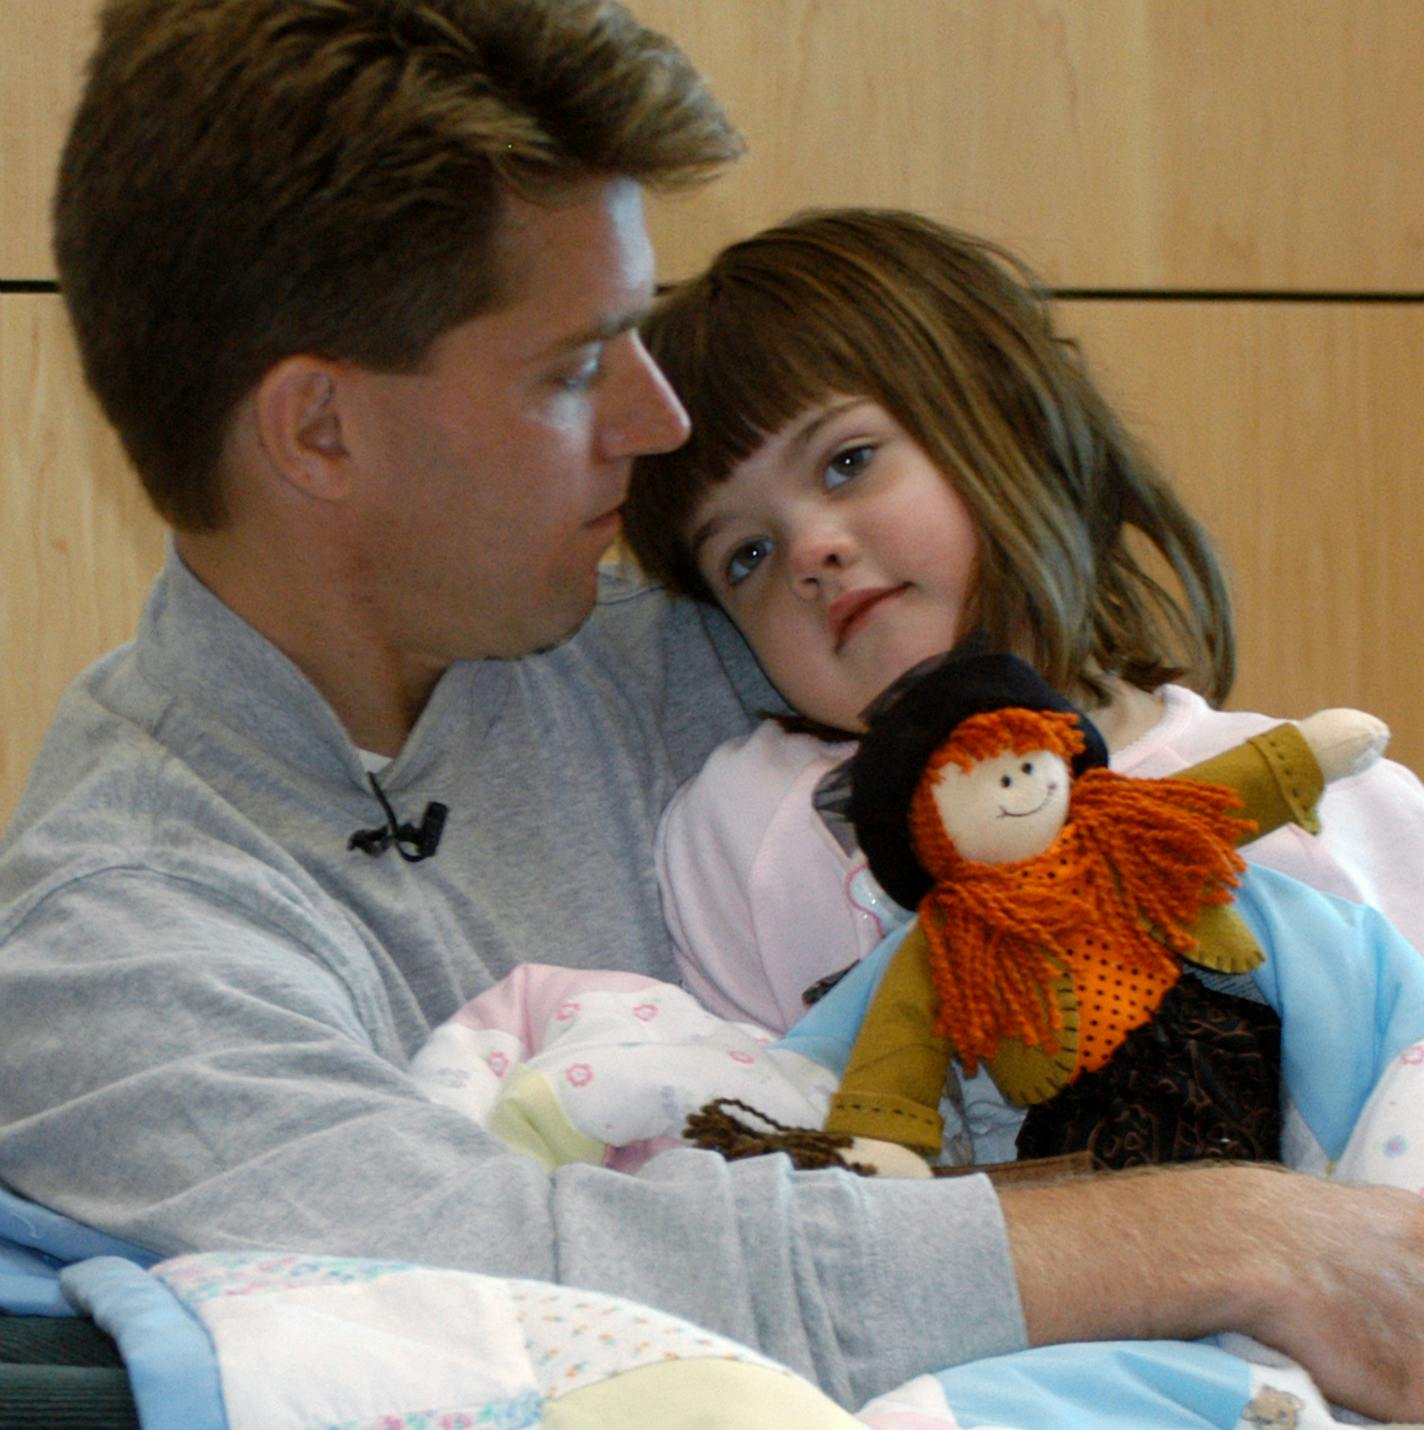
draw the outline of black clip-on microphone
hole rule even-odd
[[[368,772],[368,780],[386,816],[386,825],[376,828],[356,831],[349,838],[348,849],[359,849],[370,856],[377,857],[393,844],[401,858],[409,863],[420,862],[434,855],[439,844],[449,810],[445,804],[433,801],[427,804],[420,826],[399,822],[391,805],[374,774]],[[407,849],[407,845],[413,846],[413,852]]]

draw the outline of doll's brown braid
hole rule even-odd
[[[846,1160],[841,1151],[853,1143],[849,1136],[828,1133],[817,1129],[791,1128],[737,1099],[720,1097],[688,1116],[683,1135],[696,1146],[719,1153],[729,1161],[776,1152],[786,1152],[795,1167],[805,1170],[838,1167],[863,1175],[875,1175],[875,1169],[865,1164]],[[733,1115],[732,1107],[765,1125],[758,1127]]]

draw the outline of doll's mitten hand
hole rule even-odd
[[[873,1170],[874,1175],[885,1177],[928,1178],[932,1176],[929,1165],[921,1155],[899,1144],[874,1139],[855,1137],[843,1155],[847,1163]]]
[[[1316,712],[1298,723],[1298,728],[1314,753],[1326,783],[1363,771],[1379,760],[1388,744],[1390,733],[1388,726],[1375,716],[1351,708],[1333,708]]]

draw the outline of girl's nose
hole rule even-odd
[[[796,592],[810,598],[819,595],[827,579],[842,578],[853,558],[854,550],[850,536],[841,526],[823,519],[807,525],[792,535],[788,566]]]

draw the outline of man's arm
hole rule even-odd
[[[585,1165],[546,1174],[456,1112],[421,1097],[380,1023],[381,984],[351,976],[360,961],[332,922],[307,917],[278,881],[227,904],[151,867],[109,871],[65,884],[0,935],[0,1178],[24,1195],[162,1252],[251,1247],[388,1258],[563,1282],[636,1298],[753,1345],[807,1375],[848,1406],[926,1370],[1022,1346],[1022,1323],[997,1201],[982,1178],[953,1187],[872,1185],[844,1174],[796,1174],[782,1157],[731,1164],[708,1152],[676,1152],[636,1178]]]
[[[293,910],[198,904],[150,870],[127,870],[79,881],[26,913],[0,946],[0,1177],[23,1194],[161,1251],[255,1247],[382,1257],[555,1280],[640,1299],[763,1349],[852,1406],[914,1375],[1022,1346],[1025,1321],[1033,1342],[1245,1331],[1296,1356],[1341,1401],[1396,1418],[1424,1413],[1415,1367],[1424,1362],[1424,1208],[1412,1197],[1261,1169],[1221,1167],[1110,1176],[994,1196],[983,1177],[911,1182],[793,1171],[780,1156],[732,1164],[693,1149],[660,1159],[638,1178],[578,1165],[548,1176],[454,1112],[423,1099],[369,1024],[378,989],[357,989],[339,975],[341,949],[300,938]]]
[[[1231,1328],[1249,1335],[1298,1359],[1333,1400],[1381,1419],[1414,1421],[1424,1417],[1424,1200],[1396,1189],[1345,1186],[1268,1167],[1198,1164],[1194,1167],[1108,1174],[1042,1187],[1007,1189],[1001,1194],[1031,1344],[1114,1338],[1193,1338]]]

